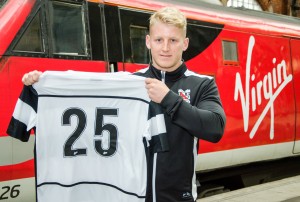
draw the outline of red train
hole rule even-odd
[[[185,1],[175,0],[164,1],[122,0],[5,0],[0,3],[0,134],[0,200],[21,201],[32,201],[34,197],[34,163],[33,156],[34,134],[26,144],[8,137],[6,130],[16,102],[22,87],[21,78],[23,74],[32,70],[74,70],[100,72],[117,71],[135,71],[149,64],[149,53],[145,45],[145,37],[148,31],[148,19],[153,11],[165,6],[175,6],[182,10],[188,18],[188,36],[190,40],[190,45],[183,58],[192,71],[215,77],[227,117],[227,124],[223,139],[217,145],[200,140],[197,167],[198,173],[206,173],[210,171],[243,165],[249,163],[300,155],[300,19],[249,10],[228,8],[190,0]]]

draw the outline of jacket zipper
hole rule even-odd
[[[165,74],[166,72],[165,71],[161,71],[161,79],[164,84],[165,82]]]

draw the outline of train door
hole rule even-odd
[[[290,43],[291,47],[291,59],[294,77],[293,79],[294,81],[294,88],[296,108],[296,131],[294,148],[293,152],[296,153],[300,153],[300,91],[299,93],[300,85],[300,40],[295,39],[291,39]]]
[[[104,54],[104,58],[107,62],[109,66],[109,71],[111,72],[122,71],[122,62],[123,55],[121,41],[121,30],[119,24],[119,15],[118,8],[117,6],[103,5],[100,4],[100,8],[103,18],[102,16],[101,22],[103,26],[103,48],[105,49]]]
[[[126,71],[134,72],[148,65],[150,60],[150,53],[146,46],[145,41],[146,36],[148,33],[148,27],[150,15],[148,12],[122,8],[120,8],[119,11],[120,15],[122,34],[123,59],[123,70]]]

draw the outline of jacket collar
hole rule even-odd
[[[183,62],[177,69],[171,72],[165,72],[165,82],[174,82],[178,80],[183,77],[185,72],[186,72],[187,68],[185,63]],[[162,71],[157,69],[151,64],[150,64],[149,68],[151,72],[155,79],[162,80]]]

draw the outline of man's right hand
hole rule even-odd
[[[28,73],[24,74],[23,78],[22,79],[23,84],[27,86],[31,85],[38,81],[40,76],[43,73],[40,71],[35,70],[33,71],[32,71]]]

